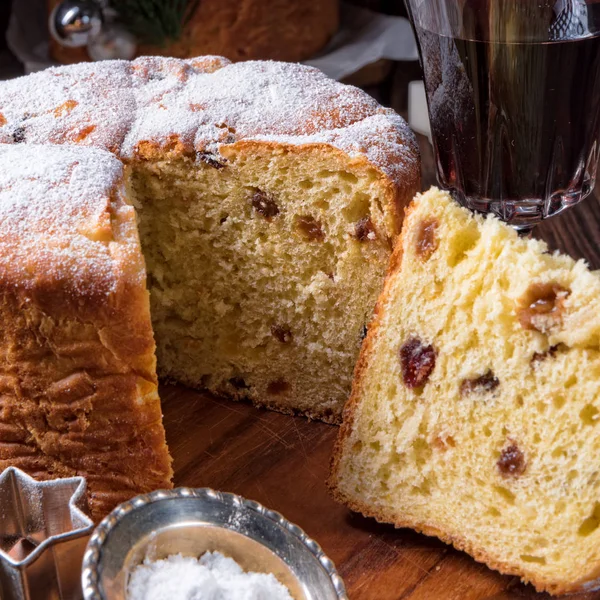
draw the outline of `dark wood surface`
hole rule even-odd
[[[545,599],[551,596],[535,593],[532,587],[521,584],[517,578],[500,575],[439,541],[408,530],[398,530],[352,513],[332,500],[325,487],[330,455],[337,431],[336,427],[254,408],[246,404],[217,399],[180,387],[164,386],[162,392],[167,437],[175,462],[175,486],[205,486],[240,494],[279,511],[317,540],[336,565],[346,584],[351,600],[474,600]],[[545,239],[553,249],[559,249],[577,258],[585,257],[594,268],[600,267],[600,204],[595,197],[590,197],[578,206],[538,227],[534,233]],[[432,154],[427,139],[420,138],[423,157],[423,186],[435,183]],[[600,599],[599,593],[570,596],[579,600]]]

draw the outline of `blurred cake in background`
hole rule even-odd
[[[290,61],[301,61],[314,55],[322,49],[339,27],[339,0],[237,0],[190,0],[177,3],[181,8],[175,8],[171,0],[114,0],[109,4],[118,12],[123,24],[139,40],[136,55],[163,55],[183,58],[209,54],[224,56],[233,61],[263,59]],[[86,47],[67,47],[50,38],[50,54],[55,61],[68,64],[92,59]],[[48,0],[48,15],[59,4],[62,0]],[[145,4],[151,4],[151,10],[144,10]],[[164,3],[164,13],[159,7]]]

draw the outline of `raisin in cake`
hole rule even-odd
[[[136,227],[134,210],[123,197],[123,165],[111,154],[102,150],[77,147],[2,145],[0,155],[0,471],[12,464],[39,478],[83,475],[87,478],[91,513],[98,520],[117,503],[137,494],[170,486],[171,462],[165,442],[157,385],[155,356],[144,265]]]
[[[336,497],[355,510],[400,527],[410,527],[438,537],[504,573],[518,575],[541,590],[558,593],[595,588],[600,584],[600,471],[598,467],[600,414],[600,277],[569,257],[547,253],[544,242],[519,238],[513,230],[493,217],[474,216],[435,188],[412,202],[356,371],[356,377],[335,452],[330,485]]]
[[[45,143],[93,146],[109,150],[124,161],[128,200],[137,208],[140,236],[147,267],[159,373],[167,379],[286,411],[337,422],[350,390],[352,374],[366,322],[374,306],[406,204],[413,196],[419,184],[419,158],[414,137],[401,118],[357,89],[334,82],[312,67],[274,62],[229,63],[223,58],[206,57],[187,61],[155,58],[87,64],[58,68],[0,84],[0,142],[15,144]]]

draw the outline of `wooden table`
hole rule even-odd
[[[337,431],[336,427],[254,408],[246,404],[216,399],[181,387],[163,386],[162,393],[167,438],[174,458],[175,486],[207,486],[244,495],[282,513],[316,539],[334,562],[345,581],[351,600],[416,600],[543,599],[551,596],[535,593],[532,587],[521,584],[517,578],[500,575],[439,541],[407,530],[398,530],[352,513],[332,500],[325,487],[330,455]],[[595,197],[590,197],[577,207],[537,228],[535,234],[544,238],[552,248],[560,249],[577,258],[586,257],[594,268],[600,267],[600,204]],[[434,182],[432,154],[427,141],[421,137],[423,159],[423,179],[425,186]],[[571,596],[580,599],[600,599],[598,593]]]

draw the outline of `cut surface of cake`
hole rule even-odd
[[[357,366],[351,399],[347,404],[333,460],[329,484],[336,498],[366,515],[400,527],[410,527],[451,543],[501,572],[517,575],[540,590],[558,593],[597,588],[600,584],[600,433],[600,277],[580,261],[548,251],[543,241],[519,238],[516,232],[493,217],[475,216],[455,203],[448,194],[433,188],[412,202]]]
[[[0,142],[13,145],[48,144],[92,146],[113,152],[124,164],[128,200],[137,210],[140,240],[146,261],[159,373],[163,378],[291,413],[337,422],[350,390],[352,374],[367,321],[373,309],[395,238],[399,233],[404,207],[419,187],[419,165],[416,140],[402,119],[357,89],[334,82],[315,69],[293,64],[269,62],[231,63],[217,56],[185,60],[145,57],[132,62],[110,61],[54,69],[0,84]]]
[[[156,364],[143,257],[139,243],[134,210],[124,199],[123,165],[111,154],[99,149],[50,146],[1,146],[0,156],[0,470],[13,465],[41,479],[79,475],[87,477],[91,515],[98,520],[118,503],[152,489],[171,487],[171,461],[166,445],[157,387]]]

